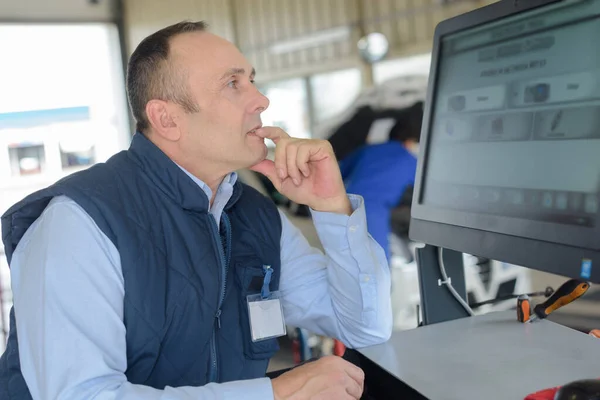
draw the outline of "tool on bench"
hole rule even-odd
[[[529,297],[527,294],[518,296],[517,309],[517,318],[519,322],[525,322],[529,320],[531,315],[531,307]]]
[[[586,293],[590,286],[589,282],[576,279],[571,279],[559,287],[553,294],[553,295],[544,302],[535,306],[531,318],[523,320],[522,322],[533,322],[537,320],[545,319],[551,313],[581,297],[582,295]]]

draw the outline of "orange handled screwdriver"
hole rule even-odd
[[[550,298],[543,303],[539,304],[534,307],[534,313],[528,322],[532,322],[538,319],[545,319],[549,314],[581,297],[582,295],[586,293],[590,286],[589,282],[575,279],[571,279],[558,288]]]
[[[525,294],[518,297],[517,308],[517,316],[519,322],[526,322],[530,319],[531,313],[531,309],[529,296]]]

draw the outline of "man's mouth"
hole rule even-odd
[[[246,133],[251,136],[256,136],[256,131],[262,127],[262,126],[259,125],[259,126],[254,127],[254,128]]]

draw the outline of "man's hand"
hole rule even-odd
[[[291,200],[297,203],[306,205],[317,211],[333,212],[350,215],[352,211],[351,205],[348,199],[337,161],[330,143],[325,140],[303,139],[292,138],[282,129],[274,127],[264,127],[256,130],[256,135],[273,140],[276,145],[275,156],[275,161],[265,160],[255,165],[251,169],[268,177],[278,191]]]
[[[341,358],[336,356],[328,356],[315,361],[302,365],[272,380],[274,395],[275,400],[358,400],[362,395],[364,388],[364,373],[361,369]]]

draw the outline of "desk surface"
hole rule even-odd
[[[546,320],[523,325],[516,320],[516,312],[508,311],[461,319],[405,331],[395,332],[390,340],[383,344],[358,350],[366,357],[429,399],[459,400],[482,399],[494,400],[523,399],[529,394],[543,389],[561,385],[576,380],[600,377],[600,340],[585,334]]]

